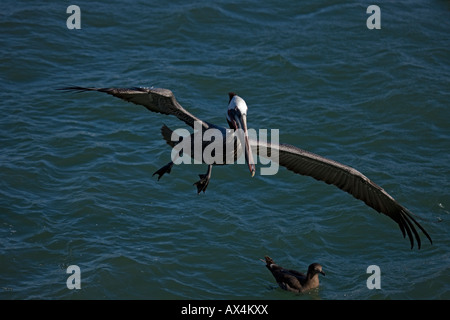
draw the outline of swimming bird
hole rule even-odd
[[[274,262],[273,259],[268,256],[265,256],[265,260],[259,259],[266,263],[266,267],[270,270],[276,281],[280,287],[285,290],[293,292],[300,293],[319,287],[319,274],[325,275],[321,265],[317,263],[310,264],[306,275],[298,271],[289,269],[285,269]]]
[[[106,93],[135,104],[141,105],[153,112],[175,116],[189,126],[193,128],[197,127],[197,133],[192,134],[191,145],[194,149],[195,135],[204,133],[209,129],[216,129],[224,136],[223,144],[227,145],[231,139],[234,146],[232,155],[235,161],[243,152],[251,175],[255,174],[255,164],[252,151],[256,151],[259,156],[262,148],[266,150],[267,154],[278,153],[277,161],[280,165],[297,174],[309,176],[317,180],[333,185],[350,194],[378,212],[385,214],[397,223],[404,238],[408,236],[412,249],[416,240],[419,250],[421,246],[421,240],[416,227],[432,242],[431,238],[425,229],[418,223],[409,210],[400,204],[383,189],[357,170],[351,167],[288,144],[274,144],[248,138],[247,119],[248,107],[244,99],[234,93],[229,93],[229,99],[226,116],[230,129],[215,125],[200,119],[190,113],[179,104],[171,90],[160,88],[99,88],[74,86],[58,89],[61,90],[81,92],[88,91],[94,91]],[[195,183],[198,193],[205,192],[211,178],[212,166],[220,163],[208,163],[207,174],[200,174],[200,180]],[[178,137],[178,142],[172,140],[174,132],[164,125],[161,130],[163,136],[167,143],[173,147],[179,146],[186,137]],[[166,173],[170,173],[175,161],[173,160],[152,174],[158,176],[158,180]],[[229,138],[228,134],[229,130],[241,131],[241,139]],[[206,150],[212,142],[202,140],[201,150]],[[195,157],[195,150],[191,151],[191,156]],[[224,152],[223,158],[229,156]],[[221,162],[220,164],[225,164],[230,162]],[[203,159],[196,159],[204,162]]]

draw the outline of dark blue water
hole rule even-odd
[[[377,2],[381,10],[381,29],[369,30],[366,25],[368,2],[309,1],[291,2],[170,1],[135,2],[123,1],[76,1],[81,10],[81,29],[69,30],[66,25],[68,3],[37,3],[29,1],[2,1],[0,8],[0,84],[1,88],[0,147],[0,299],[446,299],[450,298],[449,222],[450,218],[450,93],[450,7],[447,1],[413,1]],[[355,167],[381,186],[413,213],[434,239],[431,246],[424,237],[421,250],[412,249],[394,222],[334,187],[281,169],[275,176],[250,175],[246,166],[238,165],[214,168],[211,182],[205,194],[198,195],[193,184],[206,169],[204,165],[177,166],[158,182],[151,174],[169,161],[171,151],[159,134],[163,122],[173,129],[186,127],[183,122],[100,93],[65,93],[54,89],[71,85],[110,87],[156,86],[171,89],[184,107],[200,118],[225,126],[229,90],[238,93],[249,105],[248,123],[251,128],[280,129],[280,140]],[[327,275],[321,279],[321,287],[308,294],[297,295],[280,290],[260,259],[267,254],[281,265],[305,271],[311,262],[321,262]],[[381,272],[381,289],[369,290],[367,284],[369,265],[379,265]],[[81,289],[67,289],[68,266],[79,266]]]

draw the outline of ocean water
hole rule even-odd
[[[192,1],[79,1],[81,29],[67,28],[69,2],[5,1],[0,3],[0,111],[0,299],[272,299],[276,300],[343,299],[450,299],[450,102],[450,4],[446,1],[379,1],[381,29],[368,29],[366,8],[373,2],[299,1]],[[206,169],[205,165],[179,165],[159,181],[151,175],[170,160],[171,151],[159,133],[163,123],[174,129],[187,127],[176,118],[158,114],[99,92],[67,93],[55,89],[69,85],[108,87],[152,86],[172,89],[180,104],[200,118],[225,126],[229,90],[238,93],[249,105],[248,124],[251,128],[279,129],[280,140],[357,168],[414,213],[433,239],[432,245],[422,236],[422,249],[411,249],[395,222],[334,187],[282,169],[275,175],[256,174],[252,179],[245,165],[215,166],[207,192],[198,196],[193,184]],[[310,263],[319,261],[326,273],[319,288],[303,295],[282,291],[259,259],[268,254],[282,266],[305,271]],[[381,289],[368,289],[368,266],[379,266]],[[67,273],[71,265],[79,266],[79,273]],[[79,282],[80,289],[70,287]]]

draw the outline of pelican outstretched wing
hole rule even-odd
[[[173,115],[187,124],[193,128],[195,121],[199,121],[206,130],[209,126],[207,123],[202,121],[187,111],[179,104],[171,90],[160,88],[142,88],[138,87],[134,88],[97,88],[73,86],[71,87],[60,88],[59,90],[83,92],[86,91],[97,91],[106,93],[135,104],[142,105],[151,111],[167,115]]]
[[[251,141],[253,149],[256,145],[258,154],[262,156],[267,155],[273,160],[277,159],[275,152],[278,152],[278,161],[280,165],[295,173],[312,177],[317,180],[334,185],[358,199],[364,202],[375,210],[388,216],[398,224],[405,238],[407,234],[413,249],[415,237],[419,250],[421,246],[421,240],[416,227],[418,227],[429,240],[432,244],[431,238],[424,228],[418,223],[411,212],[400,204],[382,188],[354,168],[287,144],[273,145],[259,141]],[[266,148],[261,154],[261,148]]]

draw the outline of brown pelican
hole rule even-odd
[[[354,168],[344,165],[340,163],[287,144],[272,144],[259,141],[249,140],[247,134],[247,114],[248,108],[244,100],[233,93],[230,93],[227,114],[227,122],[231,128],[243,130],[245,139],[240,145],[235,145],[234,153],[234,160],[239,156],[239,151],[244,153],[246,162],[252,175],[256,172],[252,154],[252,147],[258,152],[264,147],[269,153],[278,151],[278,163],[294,173],[310,176],[317,180],[323,181],[328,184],[332,184],[362,201],[377,211],[386,215],[397,223],[404,237],[408,236],[412,249],[415,239],[420,250],[421,240],[416,227],[418,227],[432,244],[431,238],[427,232],[416,220],[411,212],[401,205],[382,188]],[[103,92],[133,103],[145,106],[149,111],[175,116],[194,129],[196,123],[201,125],[201,132],[213,127],[219,130],[225,135],[227,129],[201,120],[190,113],[179,104],[171,90],[159,88],[93,88],[73,86],[59,89],[79,92],[88,91],[94,91]],[[200,180],[195,183],[198,193],[205,191],[211,177],[212,164],[208,162],[208,169],[206,173],[200,175]],[[154,173],[159,179],[166,173],[170,173],[174,163],[172,161]],[[170,139],[172,131],[164,125],[161,131],[166,141],[172,146],[178,145]],[[207,143],[202,145],[203,150],[207,145]]]
[[[316,263],[311,264],[308,268],[307,274],[306,275],[298,271],[289,269],[285,269],[275,263],[271,257],[265,256],[265,261],[261,259],[260,260],[266,263],[266,267],[270,270],[276,281],[281,288],[285,290],[293,292],[300,293],[319,287],[319,274],[325,275],[320,264]]]

